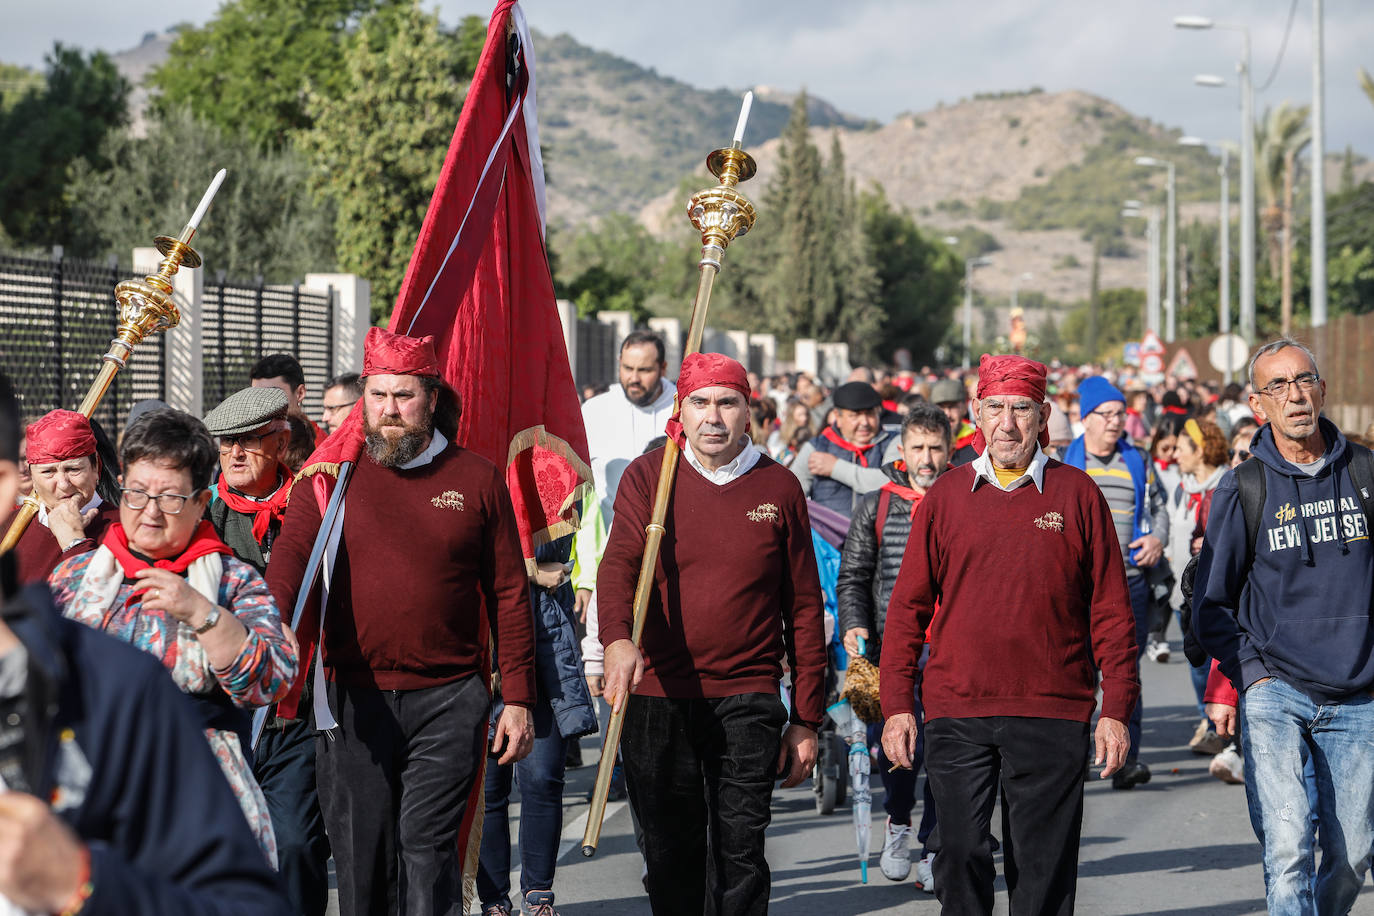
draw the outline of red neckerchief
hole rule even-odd
[[[1138,418],[1142,416],[1141,412],[1133,408],[1127,407],[1126,409],[1126,413],[1131,416]]]
[[[1154,461],[1161,472],[1167,470],[1175,463],[1172,461],[1167,461],[1156,458]]]
[[[1187,416],[1188,411],[1185,407],[1166,406],[1162,408],[1164,413],[1182,416]]]
[[[1187,493],[1189,513],[1193,515],[1195,519],[1198,517],[1198,512],[1204,499],[1205,491]]]
[[[858,463],[865,468],[869,467],[865,452],[873,448],[872,444],[866,447],[861,447],[847,441],[832,427],[828,427],[821,433],[824,437],[837,446],[855,455]]]
[[[908,486],[889,480],[883,484],[881,489],[907,500],[911,501],[911,518],[913,522],[917,508],[922,498],[923,494]],[[904,461],[900,460],[894,463],[895,469],[905,475],[907,471],[907,467]]]
[[[898,404],[892,400],[884,400],[880,403],[884,409],[894,413],[898,412]]]
[[[195,530],[189,544],[177,557],[157,560],[150,563],[145,559],[134,554],[128,544],[127,535],[122,524],[110,524],[107,528],[101,543],[111,550],[127,578],[131,578],[140,570],[152,568],[164,569],[180,575],[185,573],[191,563],[202,557],[215,553],[232,556],[232,551],[219,539],[210,521],[202,520]]]
[[[253,500],[236,492],[228,486],[225,478],[221,475],[216,486],[216,491],[220,499],[226,503],[229,508],[241,514],[253,516],[252,532],[255,539],[260,545],[268,533],[272,518],[282,521],[286,508],[286,504],[290,494],[292,474],[284,465],[278,463],[278,478],[286,480],[272,496],[264,500]]]

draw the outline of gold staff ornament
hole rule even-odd
[[[163,256],[157,272],[140,280],[127,280],[116,285],[115,293],[119,314],[117,329],[108,352],[103,356],[101,369],[89,388],[77,412],[90,419],[119,371],[125,368],[136,347],[148,337],[176,326],[182,317],[174,301],[172,279],[181,267],[196,268],[202,265],[202,258],[189,244],[227,173],[221,168],[211,183],[189,221],[177,238],[162,236],[156,238],[154,243]],[[30,493],[24,500],[0,545],[0,555],[11,551],[39,510],[37,493]]]
[[[720,184],[694,194],[687,204],[687,217],[701,234],[700,277],[683,358],[699,351],[714,280],[720,269],[725,250],[732,240],[747,233],[755,222],[755,207],[735,186],[757,174],[755,160],[741,148],[743,135],[754,95],[751,91],[745,95],[732,146],[711,152],[706,165]],[[646,544],[635,591],[631,639],[638,648],[654,583],[655,568],[680,451],[671,437],[666,444],[651,519],[646,528]],[[628,695],[619,696],[608,725],[584,834],[582,855],[590,857],[595,853],[603,823],[612,770],[618,750]]]

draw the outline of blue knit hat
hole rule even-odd
[[[1098,408],[1101,404],[1113,401],[1125,402],[1125,396],[1123,392],[1109,382],[1105,377],[1095,376],[1086,379],[1079,383],[1077,390],[1080,403],[1080,414],[1083,418]]]

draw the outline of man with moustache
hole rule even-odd
[[[642,826],[650,905],[656,916],[744,915],[766,913],[771,879],[763,848],[775,778],[783,777],[782,787],[797,786],[812,770],[821,715],[825,656],[820,585],[805,502],[795,478],[754,445],[748,436],[750,388],[742,365],[722,355],[695,353],[685,358],[679,380],[683,403],[666,428],[682,450],[639,648],[632,638],[632,606],[665,449],[653,449],[629,465],[617,496],[618,515],[602,563],[599,585],[608,700],[619,706],[627,701],[622,748],[631,805]],[[793,676],[792,710],[785,709],[778,692],[785,659]]]
[[[340,536],[331,552],[325,608],[302,620],[298,635],[307,651],[316,634],[323,634],[315,706],[316,727],[330,732],[316,738],[319,797],[336,864],[341,914],[457,914],[462,908],[465,858],[480,839],[476,824],[487,746],[490,660],[499,668],[504,711],[496,722],[492,752],[505,765],[529,753],[533,735],[530,708],[534,703],[533,622],[514,512],[501,468],[455,444],[458,398],[441,377],[432,337],[410,338],[372,327],[365,344],[360,454],[348,485]],[[312,477],[298,482],[268,569],[268,583],[282,608],[293,608],[322,518]],[[279,714],[294,715],[287,698]],[[356,419],[338,433],[354,434]]]
[[[902,458],[881,468],[889,478],[880,490],[865,495],[854,513],[843,548],[836,588],[839,622],[845,647],[852,656],[861,655],[859,641],[864,639],[867,658],[875,664],[880,661],[884,625],[889,601],[902,561],[916,510],[928,489],[949,465],[952,443],[951,424],[942,408],[922,403],[905,414],[900,432]],[[881,754],[877,760],[884,788],[884,805],[888,818],[880,867],[888,880],[905,880],[911,869],[908,847],[911,831],[911,815],[916,800],[917,768],[891,770],[891,763]],[[936,822],[932,803],[928,796],[917,838],[924,846],[917,882],[922,889],[933,893],[925,844]],[[870,724],[870,744],[880,743],[882,722]],[[922,754],[918,733],[917,759]],[[921,728],[918,697],[917,726]]]
[[[1349,913],[1363,885],[1374,841],[1374,758],[1368,740],[1374,729],[1374,558],[1367,522],[1372,493],[1362,492],[1353,466],[1361,462],[1370,478],[1370,451],[1348,440],[1321,412],[1327,390],[1312,353],[1299,342],[1283,337],[1258,349],[1249,363],[1250,407],[1267,422],[1254,436],[1250,458],[1224,475],[1214,493],[1194,583],[1194,628],[1200,642],[1238,692],[1246,792],[1252,826],[1261,843],[1268,909],[1272,913]],[[1210,702],[1206,709],[1219,734],[1235,734],[1237,707]]]
[[[217,438],[221,472],[205,515],[237,557],[264,574],[282,525],[294,475],[281,459],[290,440],[287,394],[275,387],[249,387],[232,394],[203,418],[208,431]],[[275,705],[266,712],[266,724],[252,756],[253,770],[267,805],[277,843],[279,872],[294,910],[304,916],[322,916],[327,909],[329,845],[317,795],[313,728],[305,718],[287,719],[277,716]]]
[[[109,524],[118,522],[118,508],[104,503],[96,491],[101,469],[96,439],[89,420],[80,413],[59,409],[45,415],[27,428],[25,453],[34,491],[40,502],[38,514],[20,538],[15,547],[20,584],[45,583],[67,548],[80,543],[86,538],[99,539]]]
[[[914,695],[919,676],[925,720],[925,761],[939,821],[940,848],[932,863],[936,893],[946,913],[989,913],[993,911],[995,874],[989,829],[992,811],[1000,793],[1003,814],[1002,847],[1011,913],[1064,914],[1073,912],[1083,805],[1084,758],[1100,668],[1103,710],[1093,739],[1104,778],[1123,764],[1129,741],[1126,724],[1139,693],[1132,613],[1111,512],[1101,492],[1083,472],[1047,458],[1046,366],[1019,356],[982,356],[975,404],[977,461],[947,472],[927,492],[919,505],[887,612],[881,661],[884,754],[898,765],[913,767],[918,736]],[[929,660],[920,667],[922,649],[929,641]]]
[[[789,468],[800,482],[804,493],[818,504],[850,518],[861,496],[880,488],[886,480],[882,465],[899,459],[900,441],[897,435],[882,428],[880,420],[882,400],[872,386],[862,381],[850,381],[836,389],[832,398],[836,413],[836,422],[801,448]]]

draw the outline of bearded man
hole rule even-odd
[[[336,864],[341,914],[456,914],[462,913],[464,856],[476,840],[474,821],[487,750],[489,658],[496,658],[505,708],[496,725],[492,753],[508,764],[528,753],[533,737],[530,709],[534,701],[533,628],[525,568],[512,506],[501,468],[455,444],[458,398],[441,378],[432,337],[409,338],[372,327],[366,338],[362,422],[365,445],[350,478],[339,537],[327,571],[327,599],[320,615],[301,619],[302,644],[320,634],[323,694],[315,700],[316,727],[330,731],[316,738],[319,796]],[[268,571],[268,582],[282,608],[293,608],[322,518],[308,477],[292,499]]]
[[[20,584],[43,583],[60,561],[65,550],[86,538],[99,539],[109,524],[118,522],[118,508],[104,503],[96,491],[101,469],[96,439],[89,420],[80,413],[59,409],[48,413],[27,428],[25,453],[34,491],[41,503],[35,522],[27,528],[15,547]]]
[[[635,691],[625,715],[622,751],[631,805],[642,826],[647,888],[653,913],[731,916],[766,913],[771,879],[763,848],[775,778],[783,777],[782,787],[798,785],[812,770],[821,715],[825,657],[820,586],[805,500],[795,479],[754,445],[748,436],[750,388],[742,365],[722,355],[697,353],[684,360],[679,381],[682,403],[667,428],[682,450],[642,635],[642,651],[631,638],[633,600],[664,451],[656,448],[629,464],[622,481],[598,583],[608,700],[619,706]],[[790,715],[778,694],[785,657],[794,680]]]

